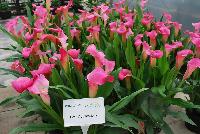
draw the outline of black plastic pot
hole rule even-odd
[[[0,10],[0,17],[3,19],[7,19],[11,18],[12,14],[11,15],[11,11],[7,10],[4,11]]]
[[[186,113],[187,115],[197,126],[192,125],[186,122],[185,121],[185,125],[189,130],[198,134],[200,134],[200,112],[195,109],[186,109]]]

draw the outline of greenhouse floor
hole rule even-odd
[[[30,122],[35,122],[39,121],[39,117],[27,118],[22,119],[19,117],[20,111],[24,109],[22,109],[14,104],[11,105],[6,107],[0,107],[0,134],[8,134],[11,129],[24,125]],[[169,123],[175,134],[193,134],[193,133],[186,129],[183,122],[177,119],[175,119],[171,117],[167,117],[166,119]],[[7,97],[17,95],[17,93],[13,90],[11,88],[7,88],[3,89],[0,88],[0,101]],[[0,32],[0,47],[5,47],[10,44],[14,44],[14,42]],[[9,76],[1,75],[3,72],[0,71],[0,80],[0,84],[2,84],[10,86],[10,82],[15,78],[11,76]],[[12,52],[8,52],[1,50],[0,51],[0,60],[5,58],[14,53]],[[2,61],[0,63],[1,68],[2,67],[8,67],[11,65],[7,63]],[[175,107],[172,106],[172,109],[175,110],[185,110]],[[3,24],[7,21],[1,21],[0,19],[0,24]],[[183,97],[182,93],[180,96],[180,94],[176,96],[183,98]],[[41,133],[28,133],[31,134],[43,134]]]

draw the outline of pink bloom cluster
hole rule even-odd
[[[11,69],[18,72],[22,75],[27,73],[31,74],[31,77],[21,77],[11,83],[16,91],[21,93],[27,90],[31,93],[40,95],[43,100],[48,104],[50,103],[50,98],[48,95],[49,79],[53,68],[58,69],[63,68],[67,74],[70,70],[71,60],[81,75],[83,75],[85,70],[81,53],[91,55],[95,61],[95,67],[87,76],[87,80],[89,87],[89,96],[94,97],[97,95],[99,87],[108,82],[114,82],[114,77],[112,74],[115,67],[115,61],[108,60],[102,50],[101,45],[104,37],[103,34],[110,35],[110,45],[115,41],[115,37],[119,37],[119,39],[122,43],[122,48],[125,49],[130,38],[134,45],[136,50],[136,59],[132,59],[139,63],[143,62],[147,64],[149,60],[150,67],[155,68],[159,59],[163,58],[170,59],[170,54],[173,52],[176,58],[176,68],[178,71],[182,67],[187,56],[191,56],[193,57],[188,63],[184,78],[187,80],[194,70],[200,67],[199,63],[200,59],[200,23],[193,23],[195,30],[194,32],[186,32],[189,34],[190,40],[194,45],[195,51],[188,49],[183,49],[183,43],[178,39],[182,25],[177,22],[173,22],[170,14],[165,12],[163,15],[164,21],[156,22],[154,20],[154,16],[149,12],[144,12],[139,25],[136,25],[137,12],[126,10],[125,6],[125,0],[123,0],[114,3],[114,7],[110,8],[105,3],[93,8],[91,12],[79,9],[80,15],[76,21],[74,14],[69,11],[73,4],[73,0],[70,0],[66,6],[61,6],[55,10],[59,22],[56,23],[50,20],[55,19],[55,16],[50,14],[51,1],[47,0],[46,7],[33,5],[34,9],[34,24],[29,24],[28,18],[23,16],[17,17],[6,24],[6,28],[13,36],[21,39],[23,43],[21,50],[23,58],[21,59],[29,61],[28,66],[30,67],[31,71],[25,69],[20,60],[16,60],[11,66]],[[125,80],[127,88],[131,88],[130,86],[133,69],[127,68],[120,71],[118,76],[119,80]],[[142,13],[148,0],[141,0]],[[18,21],[22,20],[22,26],[18,31]],[[134,31],[134,26],[141,27],[141,31]],[[114,13],[119,19],[113,20],[111,17]],[[92,45],[87,46],[83,43],[84,39]],[[172,31],[171,29],[174,29],[174,40],[171,39]],[[61,62],[61,66],[58,66],[57,62]],[[139,68],[141,66],[137,64]],[[98,51],[96,46],[98,46]]]

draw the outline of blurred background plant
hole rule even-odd
[[[4,1],[0,2],[0,18],[5,19],[7,19],[11,17],[11,13],[10,9],[9,4],[7,1]]]

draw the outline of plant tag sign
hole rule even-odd
[[[89,126],[93,124],[101,124],[105,123],[105,113],[104,98],[100,97],[98,98],[92,98],[74,99],[64,100],[63,103],[63,111],[64,125],[65,127],[76,126]]]

